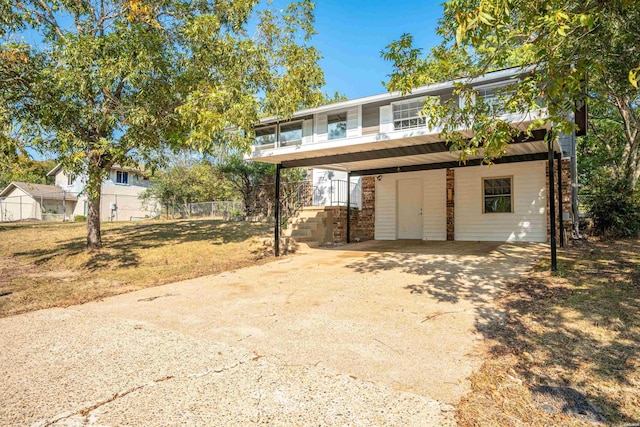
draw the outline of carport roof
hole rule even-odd
[[[482,163],[484,156],[481,151],[476,157],[470,157],[464,164],[459,161],[459,152],[451,151],[447,143],[442,141],[415,143],[411,145],[400,145],[403,140],[398,140],[396,146],[385,146],[375,149],[363,150],[359,147],[350,151],[342,150],[336,150],[327,155],[301,156],[286,158],[282,156],[274,156],[268,160],[275,161],[279,160],[283,168],[306,167],[311,167],[351,172],[353,176],[364,175],[372,175],[421,170],[449,168],[478,165]],[[548,131],[544,129],[537,129],[529,136],[522,133],[508,145],[506,155],[493,161],[496,163],[503,163],[542,160],[548,159]],[[554,152],[561,152],[558,142],[554,140]]]

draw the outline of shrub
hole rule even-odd
[[[632,190],[625,182],[619,181],[604,180],[592,184],[592,194],[587,206],[590,214],[593,220],[594,229],[597,234],[607,237],[616,238],[622,238],[637,237],[640,233],[640,192]]]
[[[86,216],[84,215],[75,215],[74,217],[74,221],[77,222],[87,221],[86,220]]]

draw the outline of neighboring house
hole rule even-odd
[[[27,220],[57,220],[62,221],[65,216],[65,212],[73,212],[77,203],[77,199],[74,194],[66,193],[59,187],[50,185],[23,183],[25,182],[11,182],[0,194],[0,222]]]
[[[543,242],[548,240],[551,223],[563,215],[571,217],[577,205],[571,195],[576,177],[571,171],[575,161],[575,135],[568,135],[553,143],[551,150],[545,140],[550,128],[536,129],[531,137],[522,134],[508,146],[507,153],[490,167],[481,164],[483,155],[471,158],[464,165],[458,161],[459,153],[451,151],[440,135],[441,128],[430,128],[426,119],[419,116],[425,97],[437,97],[442,101],[453,98],[454,81],[419,87],[410,94],[388,93],[297,111],[290,120],[283,122],[274,117],[264,119],[255,127],[256,141],[247,159],[279,165],[278,169],[298,167],[314,168],[314,183],[327,179],[327,170],[348,181],[361,176],[361,209],[353,209],[346,215],[333,215],[348,218],[346,227],[334,221],[334,228],[351,230],[341,238],[348,241],[352,238],[387,240],[403,239]],[[495,88],[513,83],[519,75],[531,70],[513,68],[489,73],[468,81],[488,103],[495,98]],[[525,113],[501,116],[524,131],[535,119],[547,117],[546,108]],[[563,195],[558,201],[554,199],[555,211],[550,209],[550,198],[554,193]],[[472,131],[461,129],[467,135],[471,137]]]
[[[75,216],[87,216],[87,197],[83,192],[86,181],[85,175],[75,176],[65,172],[59,164],[46,175],[54,177],[54,185],[47,185],[13,182],[0,193],[0,221],[43,220],[52,220],[67,221],[74,220]],[[139,171],[133,169],[114,166],[109,173],[109,177],[102,182],[101,189],[101,196],[100,217],[102,221],[108,221],[129,220],[141,218],[155,217],[160,210],[154,203],[147,207],[139,197],[142,192],[149,186],[150,182],[146,176]]]
[[[138,170],[114,165],[109,172],[108,178],[104,180],[101,186],[101,198],[100,217],[102,221],[112,221],[136,219],[156,216],[158,209],[154,206],[145,206],[139,196],[150,184],[148,177]],[[46,175],[54,177],[54,184],[67,193],[77,197],[77,202],[69,216],[69,220],[78,215],[86,215],[88,210],[87,197],[83,192],[86,182],[86,175],[75,176],[64,171],[60,165],[58,165]]]

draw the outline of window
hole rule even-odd
[[[69,174],[68,176],[67,174],[67,185],[69,185],[70,186],[74,184],[75,178],[73,175]]]
[[[483,213],[509,213],[513,212],[512,183],[512,177],[501,177],[499,178],[487,178],[483,179]]]
[[[490,111],[499,114],[505,113],[506,111],[505,104],[514,91],[507,88],[505,84],[495,85],[493,85],[475,88],[478,92],[478,98],[482,99],[483,103],[489,107]]]
[[[342,113],[332,114],[328,115],[328,139],[331,140],[335,139],[346,138],[347,124],[347,112],[340,112]]]
[[[420,117],[420,113],[424,105],[423,98],[406,102],[393,104],[393,114],[394,130],[399,130],[417,128],[426,126],[426,120],[424,117]]]
[[[276,128],[277,127],[273,126],[266,127],[260,128],[255,129],[255,133],[256,145],[260,146],[271,145],[275,144],[276,138]]]
[[[128,172],[124,171],[116,171],[116,183],[123,184],[128,184]]]
[[[301,142],[302,140],[302,121],[293,123],[289,123],[280,125],[280,145],[288,145],[286,144]]]

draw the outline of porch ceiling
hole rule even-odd
[[[434,165],[441,164],[447,167],[454,167],[461,166],[458,161],[459,153],[449,151],[447,144],[441,141],[427,142],[416,138],[417,141],[395,140],[395,146],[380,147],[377,143],[372,150],[372,144],[364,144],[358,147],[360,151],[342,152],[338,150],[321,150],[311,153],[298,153],[298,157],[286,156],[270,156],[270,160],[281,164],[283,168],[304,167],[311,167],[352,172],[356,174],[366,174],[366,171],[389,170],[393,168],[405,168],[418,165]],[[542,158],[541,154],[548,153],[547,143],[543,140],[548,132],[542,129],[534,131],[531,137],[522,134],[511,143],[502,162],[509,161],[538,160]],[[473,164],[484,157],[481,152],[480,155],[469,159]],[[556,152],[560,152],[560,146],[555,141],[554,148]],[[350,146],[352,150],[357,147]]]

